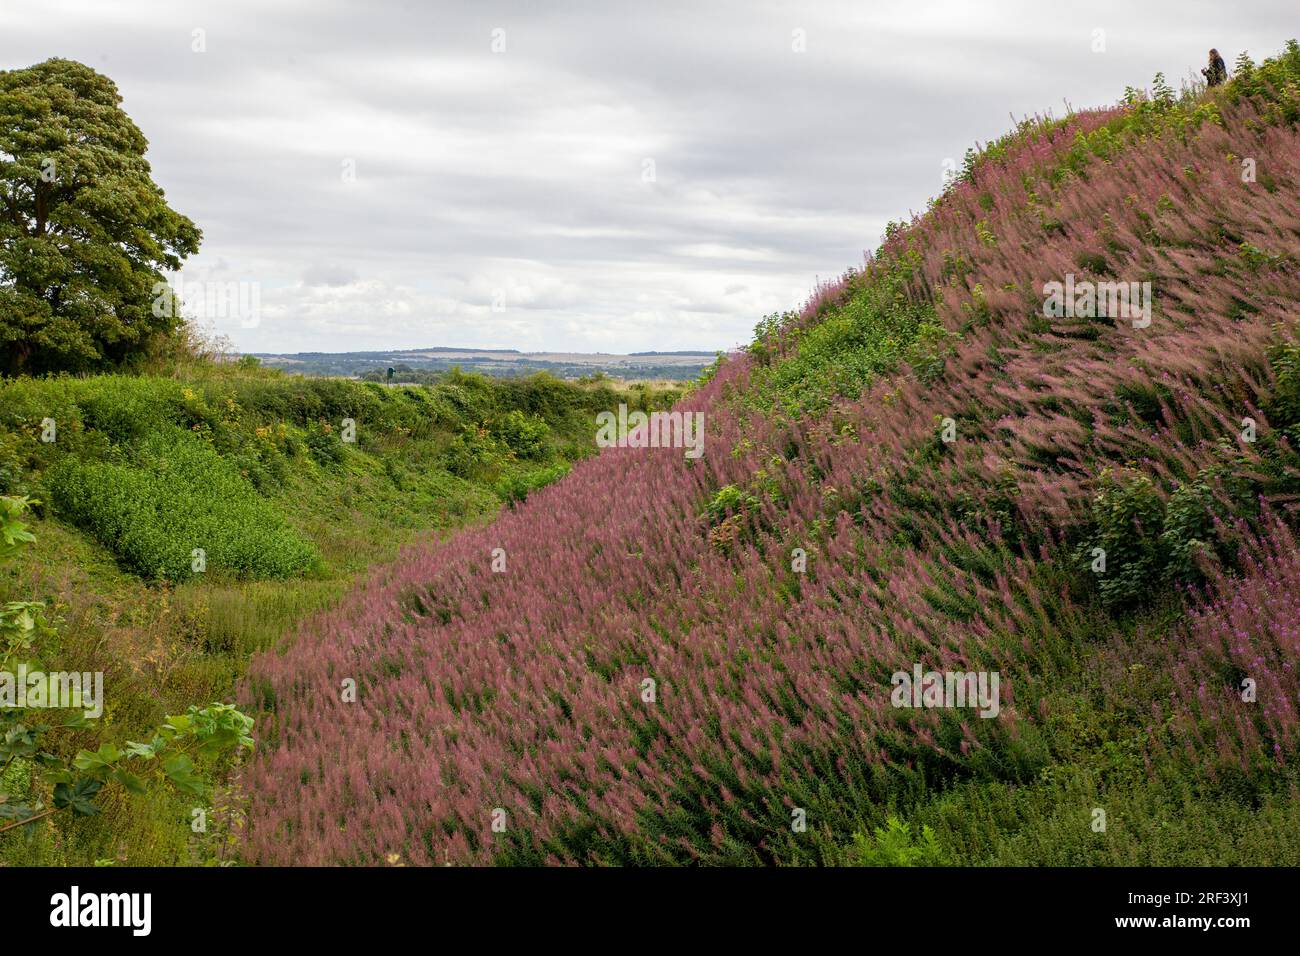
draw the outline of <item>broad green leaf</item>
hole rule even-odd
[[[135,793],[143,793],[147,790],[144,781],[139,777],[123,769],[117,769],[112,772],[111,777],[120,783],[129,791]]]
[[[56,809],[71,808],[76,816],[90,816],[99,812],[99,808],[92,800],[102,787],[100,780],[84,776],[72,784],[60,783],[54,789],[53,799]]]
[[[166,724],[179,733],[190,729],[193,720],[188,716],[184,715],[175,715],[166,717]]]

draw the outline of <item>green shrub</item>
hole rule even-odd
[[[1091,566],[1097,556],[1093,552],[1099,548],[1104,551],[1104,569],[1095,573],[1103,601],[1109,606],[1116,607],[1136,604],[1162,580],[1164,575],[1160,536],[1163,529],[1165,506],[1157,488],[1150,478],[1141,474],[1115,474],[1108,471],[1102,475],[1102,487],[1094,499],[1092,512],[1096,530],[1095,537],[1085,545],[1078,559]]]
[[[943,866],[948,862],[933,830],[927,825],[923,826],[919,834],[914,837],[910,825],[891,815],[888,819],[884,828],[876,827],[871,836],[858,832],[853,835],[853,844],[847,849],[845,865],[882,867],[887,866]]]
[[[706,514],[711,524],[716,524],[723,521],[731,515],[741,511],[756,508],[761,504],[757,497],[733,484],[729,484],[720,488],[712,497],[706,506]]]
[[[520,473],[508,475],[498,480],[495,489],[500,497],[509,502],[523,501],[533,491],[559,480],[567,474],[570,466],[563,462],[551,466]]]
[[[344,455],[341,439],[332,425],[323,420],[308,428],[304,440],[312,458],[322,465],[336,465],[342,462]]]
[[[1139,606],[1171,582],[1197,584],[1203,580],[1202,559],[1232,564],[1236,558],[1215,530],[1215,522],[1258,517],[1259,478],[1269,469],[1273,459],[1265,456],[1264,467],[1253,467],[1234,456],[1230,447],[1223,447],[1223,463],[1200,470],[1192,479],[1179,483],[1166,498],[1149,477],[1128,472],[1103,474],[1102,487],[1092,503],[1092,534],[1075,555],[1081,565],[1092,567],[1104,605],[1113,609]],[[1296,482],[1293,477],[1267,486],[1281,494],[1295,494]],[[1105,551],[1105,570],[1094,567],[1097,547]]]
[[[1274,391],[1267,409],[1276,426],[1286,431],[1294,438],[1300,439],[1300,343],[1293,341],[1283,341],[1272,346],[1269,351],[1269,360],[1275,376]]]
[[[550,430],[545,422],[533,415],[527,415],[517,409],[512,409],[501,416],[494,422],[491,428],[492,433],[521,458],[534,458],[539,456],[544,448],[546,439]]]
[[[449,472],[463,478],[477,478],[497,469],[502,458],[502,448],[484,427],[466,426],[453,438],[443,456],[444,465]]]
[[[139,445],[138,465],[66,459],[53,468],[50,479],[53,504],[64,518],[86,531],[117,555],[125,566],[147,578],[182,580],[195,574],[196,549],[202,549],[207,569],[226,569],[248,577],[286,577],[311,567],[317,560],[316,551],[287,526],[276,510],[261,498],[241,475],[202,441],[175,428],[151,436]]]

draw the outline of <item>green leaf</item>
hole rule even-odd
[[[112,743],[104,743],[97,752],[81,751],[75,757],[73,763],[78,769],[94,773],[102,773],[107,770],[123,756]]]
[[[111,778],[122,784],[128,791],[139,794],[146,792],[146,787],[144,781],[139,777],[123,769],[116,769],[111,773]]]
[[[179,733],[183,733],[191,727],[192,721],[190,717],[185,715],[176,715],[166,717],[166,724]]]
[[[90,816],[99,812],[99,808],[92,800],[102,787],[100,780],[84,776],[74,784],[60,783],[54,789],[53,800],[55,807],[60,809],[71,808],[75,816]]]
[[[102,769],[105,765],[98,755],[89,751],[83,750],[77,753],[73,760],[73,764],[77,769],[82,770]]]
[[[153,759],[159,751],[166,746],[166,741],[156,735],[150,743],[127,741],[126,751],[129,756],[144,759]]]
[[[177,754],[164,761],[162,769],[175,786],[183,792],[191,795],[200,796],[206,793],[206,785],[203,779],[194,772],[192,759],[186,754]]]

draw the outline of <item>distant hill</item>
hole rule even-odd
[[[622,379],[661,379],[681,381],[694,378],[717,357],[715,353],[702,351],[642,352],[628,354],[560,352],[522,352],[512,349],[477,349],[446,347],[349,352],[253,353],[266,366],[279,367],[309,376],[380,378],[390,366],[399,372],[396,378],[403,381],[427,381],[455,366],[465,371],[475,371],[498,377],[525,375],[544,370],[563,379],[577,379],[599,373]]]
[[[629,353],[629,355],[638,357],[649,356],[706,356],[711,359],[715,353],[691,350],[679,350],[677,351],[650,351]]]

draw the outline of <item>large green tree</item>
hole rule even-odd
[[[197,251],[202,235],[192,221],[169,208],[145,158],[147,140],[121,107],[121,97],[114,82],[79,62],[53,59],[23,70],[0,71],[0,373],[85,370],[118,366],[158,338],[175,335],[183,321],[164,291],[161,309],[156,285],[164,281],[161,269],[178,270],[183,260]]]

